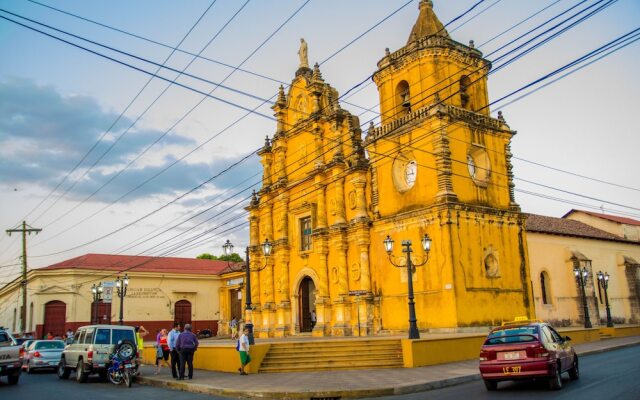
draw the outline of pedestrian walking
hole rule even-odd
[[[317,322],[317,316],[315,310],[312,310],[311,313],[310,317],[311,323],[311,329],[313,330]]]
[[[168,359],[170,353],[168,343],[168,334],[167,330],[163,328],[160,331],[157,337],[156,350],[156,370],[155,374],[159,373],[161,368],[161,364],[163,364],[167,367],[169,367]]]
[[[176,344],[178,337],[180,333],[180,324],[176,322],[173,327],[173,329],[169,332],[167,342],[169,348],[171,360],[171,369],[173,379],[178,379],[179,363],[179,354],[176,348]]]
[[[193,360],[194,354],[198,347],[199,343],[196,335],[191,332],[192,328],[190,324],[185,324],[183,332],[178,336],[176,343],[176,349],[178,350],[180,357],[179,380],[184,380],[185,376],[185,366],[188,366],[188,379],[192,379],[193,375]]]
[[[238,370],[240,373],[240,375],[249,375],[245,371],[245,367],[251,360],[249,353],[250,349],[249,338],[248,339],[249,329],[244,327],[243,333],[238,340],[237,350],[239,351],[241,366]]]
[[[238,338],[238,322],[235,316],[234,315],[230,323],[231,333],[231,339],[233,340]]]

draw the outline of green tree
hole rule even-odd
[[[224,255],[220,256],[216,256],[208,253],[204,253],[200,255],[195,258],[201,259],[218,260],[222,261],[237,262],[242,262],[244,261],[241,256],[237,253],[232,253],[232,254],[228,256]]]
[[[195,258],[200,259],[205,259],[214,260],[218,260],[218,257],[214,255],[208,253],[204,253],[199,255]]]
[[[224,255],[218,257],[217,259],[222,261],[237,262],[242,262],[244,261],[242,257],[237,253],[232,253],[232,254],[228,256]]]

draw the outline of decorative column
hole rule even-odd
[[[315,252],[318,256],[318,265],[316,269],[319,279],[315,301],[315,305],[317,322],[312,332],[313,336],[325,336],[329,334],[331,315],[331,300],[329,290],[328,263],[329,246],[327,233],[324,228],[323,231],[314,236],[314,248]]]
[[[260,337],[268,337],[273,336],[273,332],[275,327],[275,320],[274,279],[274,267],[272,259],[264,260],[261,254],[260,259],[261,263],[258,265],[264,265],[266,260],[267,265],[262,273],[261,296],[264,300],[262,307],[262,328],[260,332]],[[271,198],[262,203],[262,215],[264,236],[263,240],[274,238],[273,225],[273,207],[269,202]]]
[[[334,224],[345,224],[346,222],[345,212],[344,191],[344,177],[336,178],[342,173],[342,169],[334,169],[334,175],[335,181],[334,185],[335,191],[335,199],[334,197],[335,205],[335,217]]]
[[[275,150],[275,162],[276,164],[275,177],[278,184],[286,182],[287,177],[286,172],[286,152],[287,148],[286,144],[282,143],[282,140],[278,140]]]
[[[436,195],[436,201],[441,203],[451,201],[456,201],[457,197],[454,192],[451,178],[452,174],[452,168],[451,153],[449,145],[448,133],[444,127],[435,127],[440,131],[434,134],[434,151],[436,160],[436,164],[438,191]],[[436,122],[436,124],[441,124],[441,122]]]
[[[365,172],[361,171],[352,179],[352,183],[355,188],[356,198],[356,211],[355,218],[357,219],[368,218],[366,207],[366,198],[365,191],[366,181]]]
[[[516,204],[514,190],[515,192],[515,184],[513,180],[514,177],[513,172],[513,166],[511,161],[512,155],[509,141],[504,145],[505,151],[506,167],[508,182],[509,198],[510,208],[513,210],[518,211],[521,209],[517,203]]]
[[[277,320],[276,327],[274,334],[277,337],[282,337],[287,336],[290,332],[291,310],[291,305],[289,289],[289,273],[290,251],[289,246],[283,243],[276,257],[276,263],[279,267],[278,289],[280,300],[277,306],[276,315]]]
[[[249,213],[250,240],[249,245],[249,258],[250,266],[254,266],[257,253],[257,249],[260,242],[259,238],[260,236],[260,201],[254,190],[252,195],[252,199],[248,207],[245,208]],[[250,272],[251,276],[251,282],[250,293],[252,301],[252,308],[258,309],[260,305],[259,277],[258,273]],[[251,322],[256,329],[260,324],[260,319],[252,309],[245,309],[245,314],[244,318],[245,322]],[[245,292],[245,298],[247,295]]]
[[[262,187],[267,188],[273,183],[271,178],[272,172],[271,170],[273,161],[273,157],[271,144],[267,135],[265,140],[265,144],[263,148],[256,153],[261,157],[261,163],[263,167],[263,178]]]
[[[272,108],[275,112],[274,115],[277,121],[277,130],[276,135],[283,135],[287,128],[285,120],[286,118],[286,98],[282,84],[279,89],[278,97]]]
[[[331,248],[337,255],[337,267],[333,267],[332,274],[335,274],[337,279],[338,295],[333,301],[333,317],[332,336],[345,336],[350,335],[350,328],[347,322],[350,318],[346,313],[347,311],[346,307],[348,291],[347,249],[346,229],[339,227],[335,227],[332,232]]]

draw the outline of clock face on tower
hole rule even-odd
[[[405,180],[408,188],[410,188],[415,184],[417,173],[417,164],[415,160],[411,160],[406,164],[405,169]]]
[[[393,176],[393,180],[396,190],[402,193],[408,191],[415,185],[418,171],[417,165],[418,166],[417,162],[413,154],[409,152],[410,153],[400,153],[395,159],[392,166]]]

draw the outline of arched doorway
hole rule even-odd
[[[66,330],[65,323],[66,325],[66,304],[61,301],[54,300],[45,304],[43,335],[45,335],[50,332],[55,336],[59,336],[62,337]]]
[[[307,276],[301,281],[298,293],[298,305],[300,332],[311,332],[313,328],[311,321],[311,311],[315,311],[315,293],[316,289],[313,280]]]
[[[191,317],[192,312],[191,309],[191,303],[186,300],[180,300],[175,303],[174,314],[174,321],[180,323],[182,327],[186,324],[192,324]]]

